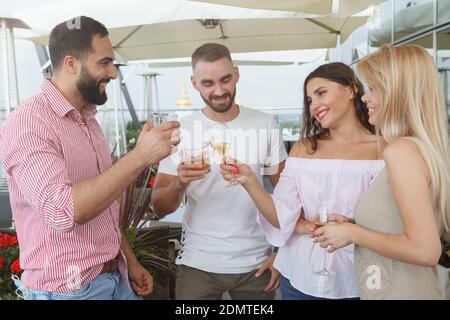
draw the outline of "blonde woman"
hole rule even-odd
[[[447,121],[442,90],[437,71],[431,57],[426,50],[418,46],[409,45],[400,47],[384,46],[358,64],[359,77],[368,84],[369,89],[362,99],[367,104],[369,111],[369,122],[373,124],[388,143],[383,153],[386,166],[360,201],[355,211],[355,224],[326,225],[314,231],[313,235],[320,244],[330,252],[355,243],[355,267],[361,299],[442,299],[433,270],[439,259],[441,252],[440,235],[449,230],[450,212],[450,157]]]

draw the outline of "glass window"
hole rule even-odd
[[[384,44],[388,44],[392,42],[392,0],[384,2],[378,6],[378,11],[375,18],[371,19],[367,24],[368,28],[369,38],[369,52],[371,53],[377,50],[380,46]]]
[[[394,0],[394,40],[397,40],[433,25],[433,16],[434,0]]]
[[[444,87],[444,91],[447,111],[449,116],[449,123],[450,121],[450,28],[444,30],[437,33],[437,65],[442,81]]]
[[[366,24],[355,31],[352,35],[352,62],[360,59],[368,55],[368,29],[367,24]]]
[[[434,57],[433,40],[433,36],[431,33],[430,35],[419,38],[416,38],[412,40],[407,42],[407,44],[410,44],[419,45],[423,47],[429,52],[432,57]]]
[[[352,41],[353,35],[351,35],[342,45],[341,43],[342,55],[342,62],[348,65],[350,65],[352,61]]]
[[[450,0],[438,0],[438,22],[440,22],[446,20],[450,18]]]
[[[328,48],[327,51],[325,61],[332,62],[337,61],[341,61],[339,60],[338,59],[337,52],[336,48]]]
[[[303,109],[299,109],[295,108],[296,109],[268,109],[260,110],[267,113],[272,114],[278,123],[284,139],[286,141],[298,141],[300,136],[300,130],[301,114],[303,113]]]

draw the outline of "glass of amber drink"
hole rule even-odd
[[[205,170],[208,174],[210,171],[210,163],[209,150],[209,146],[207,142],[205,142],[198,146],[186,146],[182,148],[182,154],[183,162],[191,164],[202,165],[196,170]]]

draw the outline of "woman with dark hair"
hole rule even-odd
[[[302,130],[303,136],[309,143],[310,151],[315,152],[317,149],[318,144],[317,139],[330,139],[330,127],[321,125],[321,122],[313,115],[313,111],[309,107],[311,103],[311,98],[308,94],[307,90],[307,86],[310,81],[317,78],[324,79],[340,84],[343,87],[350,89],[355,110],[356,116],[362,126],[368,130],[371,134],[375,134],[375,128],[368,122],[368,110],[366,104],[362,102],[363,90],[362,85],[353,72],[348,66],[342,63],[337,62],[323,65],[311,72],[305,80],[303,88],[304,104],[303,123]]]
[[[380,150],[373,126],[369,124],[366,105],[361,102],[362,86],[349,67],[341,63],[331,63],[319,67],[306,78],[304,86],[303,138],[293,146],[273,195],[268,194],[258,181],[255,174],[247,165],[238,163],[239,174],[232,174],[236,170],[226,164],[220,167],[225,179],[238,181],[251,196],[259,210],[258,221],[263,229],[268,240],[279,249],[274,265],[281,273],[281,293],[283,299],[353,299],[359,297],[355,276],[353,258],[353,247],[331,253],[327,252],[314,242],[310,235],[320,223],[332,221],[336,223],[353,221],[353,211],[360,196],[365,193],[372,181],[384,167],[384,162],[379,159]]]

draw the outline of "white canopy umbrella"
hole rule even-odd
[[[197,47],[206,42],[219,42],[227,46],[231,52],[246,52],[319,48],[335,48],[338,38],[343,41],[358,27],[366,22],[367,17],[353,17],[341,18],[280,11],[257,10],[178,0],[150,1],[128,0],[126,5],[114,5],[115,1],[107,0],[94,1],[80,0],[66,0],[43,7],[20,13],[18,17],[43,36],[32,39],[42,44],[48,42],[48,33],[56,23],[81,15],[88,15],[102,22],[109,28],[111,41],[118,57],[124,61],[184,57],[190,56]],[[75,19],[72,26],[77,27]]]
[[[309,0],[305,1],[297,0],[243,0],[192,0],[194,1],[233,6],[257,9],[278,10],[303,12],[321,14],[330,14],[334,13],[340,17],[346,17],[362,11],[366,9],[370,6],[379,4],[385,0]]]
[[[294,18],[317,17],[318,15],[290,12],[251,9],[217,5],[212,5],[208,3],[195,2],[184,0],[129,0],[125,2],[121,0],[60,0],[15,13],[14,17],[22,20],[39,35],[47,35],[56,24],[80,15],[89,16],[103,23],[109,28],[114,28],[195,19],[222,19],[285,18],[289,17]],[[73,25],[76,26],[76,20]]]
[[[327,58],[327,49],[312,49],[308,50],[297,50],[275,51],[264,52],[242,53],[231,53],[234,64],[240,66],[274,66],[301,65],[307,63],[325,62]],[[191,60],[190,56],[185,58],[159,59],[142,60],[134,61],[130,64],[137,64],[142,63],[146,64],[151,68],[191,67]]]
[[[234,64],[240,66],[279,66],[292,65],[296,63],[292,61],[278,61],[256,60],[253,61],[249,60],[233,60]],[[148,63],[148,66],[152,68],[169,68],[188,67],[192,65],[190,59],[187,59],[183,61],[153,61]]]
[[[206,42],[216,42],[224,44],[233,52],[246,52],[280,50],[289,50],[319,48],[335,48],[339,34],[342,42],[350,35],[353,30],[366,22],[366,18],[359,17],[346,19],[334,18],[303,19],[299,18],[269,19],[238,19],[186,20],[113,29],[110,29],[110,38],[117,54],[124,59],[133,60],[183,57],[190,56],[197,47]]]

